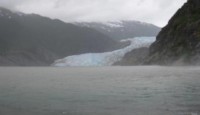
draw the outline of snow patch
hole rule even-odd
[[[4,15],[1,9],[0,10],[0,16],[4,16]]]
[[[155,41],[155,37],[139,37],[135,38],[123,40],[120,42],[125,42],[130,41],[131,43],[130,45],[124,48],[117,50],[109,52],[99,53],[88,53],[84,54],[76,55],[69,56],[63,59],[56,60],[52,65],[53,66],[61,67],[74,66],[110,66],[116,62],[122,59],[124,55],[128,52],[129,52],[134,49],[136,49],[142,47],[149,47],[151,43],[153,43]]]
[[[139,22],[138,20],[138,23],[146,26],[151,26],[151,24],[144,22]]]
[[[19,17],[20,15],[20,17],[24,15],[24,13],[19,12],[15,12]]]

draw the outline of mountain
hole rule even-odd
[[[156,42],[153,43],[150,48],[150,52],[149,56],[146,61],[146,64],[165,64],[169,65],[174,64],[186,64],[199,65],[200,63],[200,1],[198,0],[189,0],[184,4],[182,8],[177,11],[175,15],[171,18],[167,26],[163,28],[159,34],[158,34]]]
[[[137,21],[119,21],[117,22],[80,22],[74,23],[74,24],[78,25],[76,26],[87,27],[95,29],[100,32],[116,40],[127,39],[127,38],[142,37],[146,36],[147,37],[155,36],[159,33],[160,29],[160,28],[154,25]]]
[[[65,23],[57,19],[52,19],[35,14],[26,14],[19,12],[12,11],[4,8],[0,8],[0,65],[5,65],[28,66],[36,66],[49,65],[54,62],[54,60],[68,56],[82,53],[93,52],[101,52],[110,51],[124,46],[122,44],[99,32],[93,29],[86,27],[82,27],[67,23]]]

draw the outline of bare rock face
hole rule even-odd
[[[145,62],[145,64],[158,64],[162,65],[185,64],[199,65],[200,63],[200,0],[188,0],[181,9],[179,9],[169,22],[167,26],[163,28],[156,38],[156,42],[153,43],[150,48],[150,53],[148,57]]]
[[[126,66],[137,65],[142,65],[144,61],[146,56],[148,56],[149,52],[149,48],[147,47],[140,47],[142,48],[135,49],[127,53],[123,58],[123,59],[118,62],[117,61],[114,65]]]

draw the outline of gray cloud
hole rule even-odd
[[[58,18],[62,20],[67,22],[78,21],[105,21],[126,20],[137,20],[145,22],[147,22],[155,24],[159,26],[164,26],[175,12],[177,11],[177,9],[181,7],[187,0],[0,0],[0,6],[3,6],[9,8],[18,10],[27,13],[36,13],[53,18]]]
[[[22,6],[26,0],[0,0],[0,6],[5,7],[11,9],[16,9],[14,8],[22,3]]]

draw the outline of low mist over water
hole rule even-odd
[[[31,68],[22,68],[18,67],[8,68],[0,67],[0,115],[196,115],[200,114],[200,67],[171,67],[149,66],[139,66],[137,67],[103,67],[81,68],[78,67],[74,68]]]

